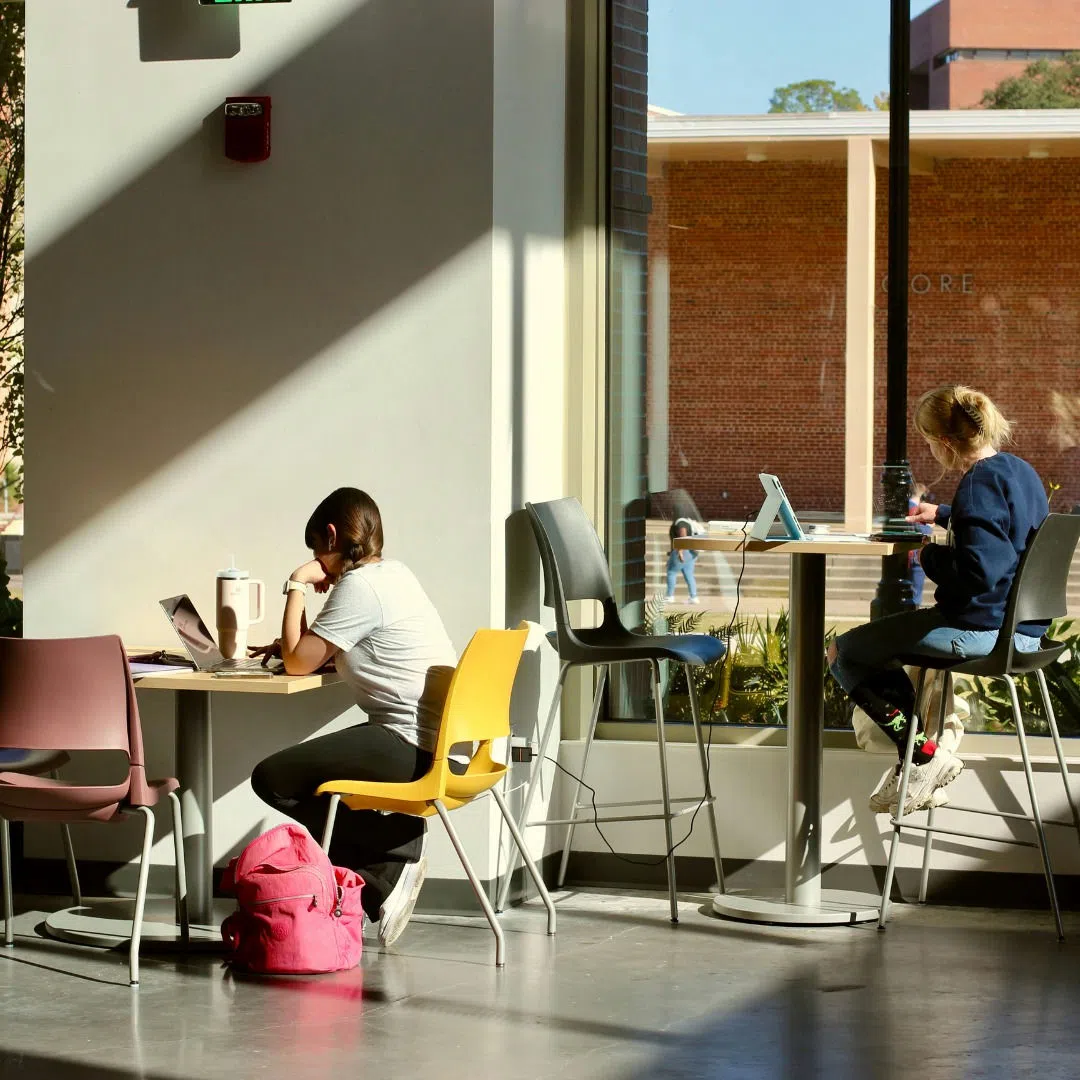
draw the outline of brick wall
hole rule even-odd
[[[611,0],[609,20],[610,46],[610,278],[608,412],[609,483],[608,550],[618,597],[623,604],[645,598],[645,508],[647,445],[645,422],[647,311],[648,197],[647,186],[647,54],[648,0]]]
[[[948,13],[950,44],[955,47],[991,49],[1048,49],[1069,48],[1080,39],[1080,5],[1074,0],[949,0]]]
[[[846,170],[824,163],[696,162],[670,163],[650,182],[656,211],[650,222],[650,247],[666,247],[670,263],[670,484],[688,489],[706,516],[736,518],[754,511],[762,500],[757,471],[778,472],[797,509],[839,512],[843,501]],[[1033,462],[1045,479],[1063,484],[1056,506],[1080,502],[1080,159],[939,161],[933,175],[911,178],[911,309],[909,395],[952,380],[968,382],[989,393],[1016,424],[1015,450]],[[883,456],[886,312],[887,172],[879,169],[877,275],[877,461]],[[912,432],[908,444],[916,477],[935,480],[941,471]],[[953,482],[945,479],[933,487],[939,499],[951,496]]]
[[[934,109],[965,108],[979,105],[984,92],[1009,77],[1021,74],[1030,61],[1024,60],[959,59],[950,64],[934,68],[933,58],[951,49],[1007,50],[1080,49],[1080,4],[1075,0],[947,0],[929,9],[912,21],[912,65],[929,67],[929,107]]]

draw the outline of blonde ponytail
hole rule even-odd
[[[914,422],[917,430],[931,445],[939,462],[947,468],[958,470],[976,454],[987,447],[997,451],[1010,440],[1012,427],[987,395],[962,384],[938,388],[923,394],[915,405]]]

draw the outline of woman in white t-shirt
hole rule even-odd
[[[263,760],[252,773],[252,787],[262,800],[321,836],[329,800],[314,793],[321,783],[336,779],[394,782],[412,782],[430,770],[441,712],[457,657],[437,612],[413,574],[400,561],[384,559],[382,518],[372,497],[357,488],[339,488],[320,503],[307,523],[304,540],[315,556],[292,573],[284,588],[286,599],[280,640],[272,646],[251,650],[265,657],[279,653],[289,674],[308,674],[332,660],[369,722],[300,743]],[[410,916],[426,872],[424,819],[405,815],[353,810],[337,817],[330,853],[333,862],[356,870],[364,879],[363,902],[369,918],[380,921],[380,940],[388,946],[400,935]],[[305,594],[308,586],[330,594],[310,629],[306,623]]]

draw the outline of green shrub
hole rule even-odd
[[[708,628],[705,632],[726,642],[728,651],[723,659],[691,669],[700,704],[702,718],[705,722],[762,725],[781,725],[785,724],[788,693],[789,620],[784,609],[775,618],[752,616]],[[706,613],[701,611],[665,614],[662,597],[657,596],[646,602],[645,629],[647,633],[699,633]],[[822,668],[825,726],[829,728],[849,728],[851,724],[851,703],[827,670],[823,654]],[[691,719],[685,674],[681,666],[674,669],[668,684],[665,711],[672,719]],[[835,629],[826,633],[826,648],[835,635]]]
[[[6,571],[6,560],[0,551],[0,636],[21,637],[23,629],[23,605],[22,600],[11,596],[8,586],[10,580]]]
[[[1053,622],[1048,633],[1051,638],[1068,646],[1059,660],[1045,669],[1049,694],[1060,732],[1072,735],[1080,734],[1080,632],[1074,617]],[[966,724],[967,730],[1016,733],[1008,687],[1003,679],[969,676],[956,676],[956,692],[964,697],[972,714]],[[1049,734],[1049,726],[1043,707],[1036,679],[1031,675],[1015,681],[1026,732],[1037,734]]]

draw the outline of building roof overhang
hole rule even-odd
[[[870,138],[880,165],[886,165],[890,115],[886,112],[837,112],[743,116],[650,116],[648,121],[649,161],[727,160],[732,161],[845,161],[852,139]],[[1080,157],[1080,110],[941,110],[910,113],[910,141],[913,171],[925,171],[936,160],[959,158],[1035,158]]]

